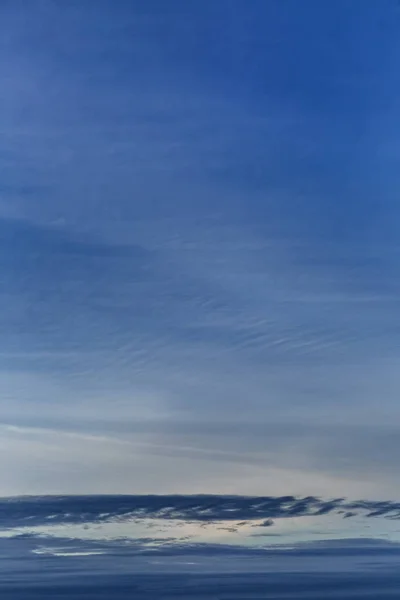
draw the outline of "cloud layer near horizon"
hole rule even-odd
[[[31,526],[46,525],[50,520],[52,525],[86,523],[120,522],[138,519],[155,519],[181,521],[197,521],[201,523],[224,521],[234,521],[245,525],[247,521],[261,521],[259,525],[263,527],[272,527],[274,523],[273,519],[279,519],[336,514],[348,519],[358,515],[368,517],[387,517],[394,520],[400,520],[400,503],[391,501],[374,501],[366,500],[350,501],[343,498],[327,500],[309,496],[304,498],[291,496],[273,497],[203,495],[164,495],[70,496],[25,496],[0,499],[1,516],[0,523],[1,528],[12,528],[26,525]]]

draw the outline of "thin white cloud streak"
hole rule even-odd
[[[372,460],[368,469],[361,455],[361,464],[349,461],[349,468],[340,464],[344,457],[338,452],[343,441],[340,429],[324,432],[325,444],[318,444],[318,436],[302,438],[295,435],[292,443],[283,428],[281,443],[275,443],[277,426],[270,429],[276,433],[269,436],[272,442],[248,448],[248,441],[254,434],[247,438],[242,433],[229,440],[228,436],[212,437],[208,435],[188,436],[178,432],[170,436],[158,433],[137,433],[133,435],[99,435],[62,430],[15,426],[2,424],[1,451],[12,459],[13,469],[2,463],[0,495],[53,493],[57,494],[102,493],[190,493],[264,494],[272,491],[279,494],[314,494],[325,496],[337,494],[339,490],[353,499],[369,496],[378,499],[383,499],[399,490],[393,480],[394,464],[388,473]],[[361,451],[368,446],[362,432],[358,443]],[[349,436],[357,437],[357,432],[350,431]]]
[[[400,531],[389,522],[382,519],[366,519],[362,516],[344,520],[341,515],[323,515],[319,516],[296,517],[275,519],[272,529],[262,527],[262,520],[248,520],[244,523],[239,521],[216,521],[209,523],[200,523],[192,521],[177,521],[168,519],[139,518],[125,519],[121,522],[89,523],[84,524],[52,525],[50,519],[48,525],[18,527],[0,533],[0,538],[4,538],[27,534],[40,537],[70,540],[105,541],[122,541],[126,542],[140,540],[145,548],[160,546],[164,543],[191,544],[226,544],[245,547],[269,547],[283,544],[336,539],[342,540],[362,537],[400,541]]]

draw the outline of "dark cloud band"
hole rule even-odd
[[[285,496],[275,497],[261,497],[211,495],[151,495],[119,496],[54,496],[5,498],[0,501],[0,527],[7,528],[27,525],[62,524],[121,521],[149,518],[204,522],[223,521],[235,521],[264,520],[264,526],[272,527],[274,519],[335,514],[348,518],[359,514],[368,517],[384,517],[392,519],[400,519],[400,503],[389,501],[349,501],[343,498],[324,500],[312,496],[304,497]]]

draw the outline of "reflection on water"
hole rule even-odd
[[[400,545],[370,540],[361,541],[347,540],[273,547],[266,549],[238,548],[222,545],[193,545],[142,549],[122,541],[106,541],[100,542],[27,536],[12,537],[0,540],[0,593],[2,598],[21,600],[38,600],[43,598],[122,599],[139,598],[143,600],[173,599],[220,600],[280,599],[291,600],[308,600],[326,598],[383,600],[397,597],[400,586]]]

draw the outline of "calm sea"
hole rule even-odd
[[[107,600],[131,599],[150,600],[220,600],[284,599],[288,600],[361,599],[380,600],[400,598],[400,544],[368,539],[327,541],[323,542],[253,548],[223,544],[195,544],[189,540],[178,542],[170,538],[158,543],[150,536],[134,539],[120,537],[105,539],[101,536],[89,535],[91,526],[97,527],[96,522],[89,525],[82,521],[82,531],[89,534],[78,536],[70,523],[66,525],[61,537],[59,528],[52,531],[53,525],[39,528],[39,520],[56,521],[58,528],[62,520],[61,513],[57,514],[53,505],[48,515],[41,500],[37,500],[37,508],[35,513],[35,501],[30,500],[28,504],[15,501],[11,508],[0,501],[0,598],[20,600],[64,599]],[[71,513],[64,513],[64,520],[71,520]],[[28,520],[36,522],[34,526],[25,525]]]

